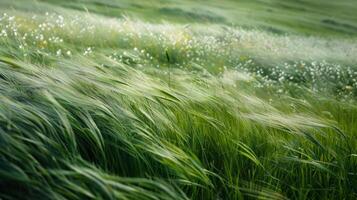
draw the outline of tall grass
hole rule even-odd
[[[188,31],[183,26],[157,25],[128,21],[118,23],[112,19],[95,19],[83,13],[82,18],[62,21],[58,15],[44,14],[30,20],[29,14],[20,12],[12,19],[8,16],[1,18],[8,35],[0,37],[0,108],[0,198],[7,199],[249,199],[357,199],[357,122],[357,109],[352,91],[356,85],[343,82],[341,87],[346,89],[337,90],[339,81],[332,85],[318,84],[315,77],[298,82],[288,81],[272,82],[274,74],[259,75],[265,68],[246,60],[251,57],[277,54],[272,61],[259,61],[268,66],[291,60],[298,62],[312,51],[312,60],[304,61],[308,70],[314,71],[315,59],[324,69],[335,65],[323,62],[324,58],[332,58],[349,77],[342,76],[338,80],[353,79],[355,68],[350,69],[355,60],[343,54],[331,54],[323,39],[303,40],[305,46],[297,47],[298,55],[285,53],[285,45],[300,43],[294,37],[278,36],[255,32],[241,32],[247,40],[233,42],[220,30],[216,34],[213,28]],[[269,37],[277,41],[275,50],[260,53],[258,49],[251,54],[249,48],[241,48],[241,54],[233,49],[240,45],[249,44],[254,35],[258,36],[255,44],[261,44],[260,38]],[[337,40],[339,47],[349,53],[355,51],[355,44]],[[323,89],[351,95],[342,99],[322,93]],[[189,42],[189,38],[193,38],[192,50],[186,49]],[[226,60],[234,59],[237,65],[245,67],[239,68]],[[283,66],[281,72],[288,73],[291,68]],[[324,49],[317,52],[312,42]],[[188,59],[187,52],[193,52]],[[202,37],[204,31],[208,36]]]

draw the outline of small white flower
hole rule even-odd
[[[58,50],[57,50],[56,54],[57,56],[61,56],[62,54],[62,50],[60,49]]]
[[[88,54],[92,53],[92,49],[93,48],[89,47],[85,50],[84,55],[88,55]]]

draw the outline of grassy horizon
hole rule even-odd
[[[357,66],[356,17],[352,14],[357,5],[351,0],[345,0],[338,3],[331,1],[212,1],[139,1],[134,3],[126,0],[104,1],[89,0],[73,1],[22,1],[0,1],[0,199],[153,199],[213,199],[357,199],[357,169]]]

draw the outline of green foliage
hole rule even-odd
[[[7,13],[0,16],[0,199],[227,199],[357,199],[357,169],[357,109],[355,102],[357,91],[357,59],[350,56],[357,52],[357,45],[353,38],[340,38],[345,33],[352,33],[354,19],[341,11],[350,12],[356,5],[349,1],[338,6],[334,13],[336,19],[321,22],[337,29],[327,31],[328,39],[315,36],[282,35],[224,25],[234,19],[233,10],[221,11],[240,4],[259,10],[268,7],[291,13],[311,12],[308,18],[320,19],[322,15],[332,9],[332,0],[318,8],[318,0],[308,3],[284,2],[226,1],[218,8],[219,1],[208,1],[196,13],[197,1],[183,1],[181,8],[172,8],[172,1],[162,1],[162,7],[156,1],[137,3],[126,1],[47,1],[32,3],[1,1],[2,9]],[[293,28],[283,21],[268,23],[275,28],[290,29],[302,34],[325,30],[325,28],[311,28],[311,22],[303,28]],[[164,23],[149,23],[163,16],[171,16],[174,20]],[[112,17],[121,15],[126,8],[133,19]],[[257,18],[277,18],[275,14],[262,16],[257,14]],[[191,22],[186,26],[177,24]],[[148,19],[150,15],[158,18]]]

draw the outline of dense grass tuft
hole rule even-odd
[[[275,34],[257,29],[253,30],[228,26],[226,20],[209,12],[187,15],[185,9],[162,8],[160,13],[194,18],[196,23],[185,25],[173,23],[152,23],[130,18],[109,18],[114,11],[134,5],[121,4],[87,3],[98,14],[69,9],[80,4],[74,3],[59,8],[60,1],[25,6],[16,2],[0,2],[6,6],[0,20],[0,199],[185,199],[357,199],[357,109],[356,105],[357,79],[356,58],[351,56],[357,52],[357,44],[353,38],[326,38],[314,36]],[[330,27],[336,24],[325,20]]]

